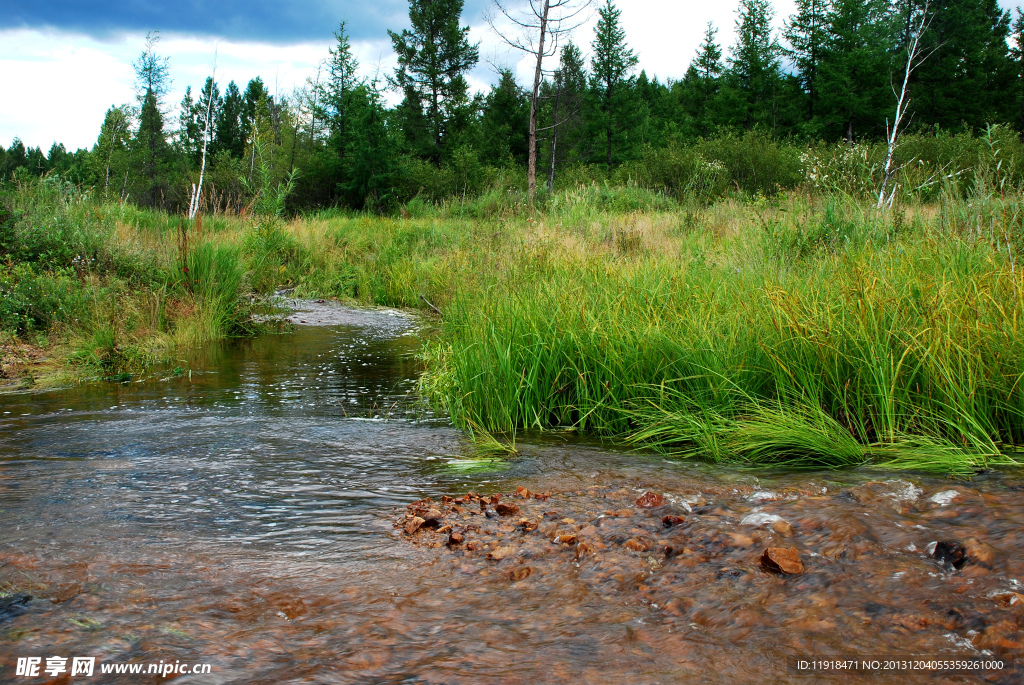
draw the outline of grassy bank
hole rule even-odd
[[[937,192],[878,213],[865,193],[802,186],[768,195],[736,191],[713,198],[671,194],[637,184],[579,186],[545,198],[536,213],[527,212],[517,192],[496,188],[471,199],[409,203],[394,218],[329,211],[284,222],[209,216],[194,224],[167,215],[99,203],[58,182],[35,183],[8,193],[4,239],[2,329],[24,341],[51,347],[72,373],[102,375],[135,368],[176,348],[254,331],[251,317],[263,296],[280,286],[294,287],[298,296],[335,297],[367,303],[422,309],[424,296],[443,311],[439,334],[428,344],[423,391],[462,427],[491,432],[567,428],[712,461],[810,468],[864,464],[959,473],[1014,461],[1014,447],[1024,439],[1021,319],[1024,306],[1020,268],[1022,205],[995,167],[977,164],[971,178],[953,174]]]

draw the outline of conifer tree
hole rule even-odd
[[[1012,26],[1012,33],[1011,56],[1015,63],[1013,73],[1015,77],[1016,91],[1013,95],[1016,99],[1017,111],[1017,126],[1022,140],[1024,140],[1024,13],[1018,6],[1017,11],[1017,17]]]
[[[213,122],[218,120],[221,101],[218,87],[212,77],[208,77],[197,101],[193,101],[191,93],[191,86],[187,87],[186,92],[181,104],[181,113],[179,117],[179,139],[184,153],[195,164],[199,164],[202,151],[204,133],[207,129],[206,120],[208,111]]]
[[[587,76],[583,57],[578,47],[571,41],[563,46],[560,55],[560,64],[554,73],[552,81],[545,82],[544,99],[549,116],[550,145],[548,151],[548,177],[547,184],[549,191],[553,191],[557,164],[578,161],[581,155],[580,148],[583,130],[583,109],[587,88]]]
[[[499,80],[485,98],[481,123],[481,152],[484,159],[492,160],[493,164],[502,165],[508,161],[518,164],[526,164],[528,153],[529,103],[526,94],[516,81],[515,77],[510,69],[500,69]]]
[[[844,137],[852,144],[860,134],[884,135],[886,118],[892,95],[889,74],[895,72],[891,57],[896,25],[887,0],[833,0],[827,18],[827,39],[820,53],[817,78],[820,84],[819,115],[831,137]]]
[[[784,29],[783,34],[791,46],[785,52],[793,61],[799,74],[801,85],[808,95],[808,119],[814,119],[818,92],[817,85],[819,66],[828,36],[828,15],[831,8],[831,0],[796,0],[797,11],[791,16]]]
[[[619,22],[621,11],[609,0],[605,0],[605,4],[599,8],[599,18],[593,43],[591,87],[597,101],[596,123],[605,138],[606,166],[611,167],[613,159],[613,142],[627,117],[632,85],[631,73],[638,63],[638,58],[626,43],[625,32]]]
[[[718,95],[723,68],[721,47],[715,42],[717,30],[710,21],[706,28],[703,41],[699,47],[697,55],[689,67],[684,80],[685,95],[683,105],[694,120],[699,134],[705,137],[710,132],[713,116],[713,102]]]
[[[214,153],[227,152],[232,158],[239,159],[244,155],[245,143],[245,136],[242,130],[242,121],[243,99],[238,87],[235,82],[231,81],[225,91],[220,110],[215,120]]]
[[[1010,30],[1010,14],[1000,9],[996,0],[934,0],[929,4],[933,17],[923,39],[923,49],[929,57],[916,72],[911,90],[916,121],[951,129],[965,124],[976,131],[992,121],[1004,120],[1015,115],[1012,99],[1006,96],[1015,80],[1007,42]]]
[[[330,127],[332,143],[340,158],[344,159],[347,141],[346,130],[346,120],[350,93],[358,84],[357,74],[358,62],[352,52],[345,22],[341,22],[338,30],[334,34],[337,43],[329,51],[327,66],[328,73],[323,95],[320,99],[322,109],[321,118]],[[364,92],[361,96],[365,99],[369,94]]]
[[[156,33],[149,33],[146,38],[144,51],[133,65],[136,72],[136,92],[140,103],[139,124],[133,146],[133,154],[146,180],[141,188],[144,202],[149,206],[156,206],[165,197],[164,176],[168,159],[169,148],[164,127],[163,99],[170,86],[168,59],[156,55],[156,47],[159,37]]]
[[[352,206],[383,211],[395,201],[396,172],[398,167],[396,140],[387,125],[387,116],[381,94],[375,83],[361,83],[354,86],[347,96],[347,110],[348,122],[345,134],[348,138],[345,175],[348,179],[340,188],[349,196]]]
[[[436,164],[440,165],[446,144],[456,133],[468,103],[466,74],[479,60],[479,47],[468,41],[469,27],[459,26],[465,0],[410,0],[409,17],[413,28],[398,33],[388,30],[399,61],[391,84],[405,94],[404,108],[422,111],[431,147],[429,155]],[[416,117],[406,116],[406,122],[413,123]]]
[[[768,0],[740,0],[736,24],[737,42],[729,59],[728,82],[733,91],[734,98],[732,121],[749,129],[759,124],[768,126],[774,133],[777,124],[778,100],[782,84],[781,63],[780,57],[781,49],[772,31],[771,24],[773,13]]]

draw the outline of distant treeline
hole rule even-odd
[[[281,181],[296,173],[296,184],[288,202],[292,211],[334,206],[383,209],[419,196],[432,200],[477,193],[496,184],[521,187],[528,154],[530,95],[505,68],[487,94],[470,95],[465,75],[480,59],[461,18],[464,0],[410,0],[410,28],[389,34],[399,61],[394,73],[373,81],[360,76],[344,22],[335,33],[336,42],[315,76],[288,96],[273,96],[258,77],[241,89],[234,81],[222,89],[211,77],[197,92],[190,87],[176,112],[165,102],[170,83],[168,60],[157,55],[157,38],[151,37],[135,65],[137,101],[109,109],[93,149],[70,152],[57,143],[46,154],[17,140],[6,150],[0,149],[0,180],[55,172],[106,197],[173,211],[184,209],[203,169],[202,207],[207,211],[238,211],[249,201],[248,180],[260,164]],[[789,139],[795,143],[872,142],[884,137],[895,103],[893,88],[901,81],[912,27],[924,12],[929,16],[923,38],[926,60],[910,76],[912,127],[920,136],[947,132],[974,135],[991,123],[1002,123],[1024,132],[1024,17],[1013,18],[993,0],[802,0],[780,33],[772,29],[773,12],[768,0],[740,0],[736,24],[737,41],[725,55],[711,23],[682,80],[662,82],[640,71],[612,0],[604,0],[590,49],[566,42],[541,85],[539,102],[538,176],[550,186],[612,177],[623,168],[642,177],[644,160],[666,159],[658,150],[707,149],[714,140]],[[397,107],[387,107],[383,94],[389,88],[404,95]]]

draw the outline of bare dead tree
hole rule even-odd
[[[878,197],[877,208],[884,209],[892,204],[893,196],[887,197],[886,193],[889,188],[892,176],[897,171],[893,167],[893,160],[898,140],[910,102],[907,92],[911,74],[932,55],[939,46],[934,46],[929,51],[922,50],[921,39],[929,27],[934,16],[930,11],[930,1],[926,0],[918,13],[916,22],[908,13],[906,37],[907,57],[902,86],[897,94],[895,84],[892,89],[897,101],[896,111],[891,127],[887,119],[888,146],[882,182]]]
[[[215,47],[214,59],[209,91],[203,136],[203,142],[201,158],[201,168],[198,186],[193,183],[193,190],[189,208],[188,219],[195,219],[198,209],[203,186],[206,161],[207,148],[210,137],[212,118],[212,108],[214,97],[214,91],[217,56],[217,51]]]
[[[593,0],[520,0],[515,8],[505,0],[492,0],[493,5],[506,20],[512,24],[510,28],[499,26],[497,16],[492,11],[486,18],[492,29],[507,45],[535,57],[535,69],[530,101],[528,155],[528,187],[529,199],[532,205],[536,192],[537,141],[537,120],[540,86],[544,75],[543,59],[557,54],[560,40],[587,21],[586,13]]]

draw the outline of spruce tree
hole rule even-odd
[[[481,130],[481,156],[485,162],[495,166],[503,166],[509,162],[522,165],[526,165],[528,153],[529,103],[526,93],[519,85],[510,69],[500,69],[499,80],[485,98],[480,124]]]
[[[469,27],[459,26],[465,0],[410,0],[409,16],[413,28],[398,33],[388,30],[399,61],[391,85],[404,93],[405,123],[414,124],[420,119],[415,112],[421,112],[430,144],[428,155],[436,165],[440,165],[446,145],[456,134],[466,110],[468,86],[465,75],[479,61],[479,48],[468,41]]]
[[[927,59],[915,72],[911,91],[916,122],[952,129],[964,124],[977,131],[992,121],[1006,120],[1014,116],[1011,93],[1015,81],[1007,41],[1010,30],[1010,14],[1000,9],[996,0],[931,0],[930,11],[934,13],[931,23],[922,40]]]
[[[338,30],[334,34],[337,43],[329,51],[330,56],[327,62],[328,76],[323,95],[320,101],[323,109],[320,117],[330,127],[332,146],[337,152],[340,158],[344,159],[347,141],[346,132],[346,120],[350,93],[358,84],[357,74],[358,62],[352,53],[345,22],[341,22]],[[364,93],[360,95],[365,99],[368,95]]]
[[[703,41],[699,47],[697,55],[688,69],[683,82],[684,93],[683,100],[683,107],[695,122],[698,133],[702,136],[708,136],[714,124],[713,104],[718,95],[723,68],[721,47],[715,42],[717,30],[710,21],[706,28]]]
[[[605,4],[598,9],[599,18],[592,47],[593,51],[592,63],[591,88],[596,100],[596,124],[604,136],[606,165],[610,168],[613,161],[613,140],[623,127],[623,120],[627,118],[632,85],[631,73],[638,63],[638,58],[627,44],[624,30],[619,23],[621,12],[610,0],[605,0]]]
[[[1016,104],[1016,120],[1021,139],[1024,140],[1024,13],[1018,7],[1017,16],[1012,28],[1012,37],[1011,56],[1014,61],[1014,67],[1013,74],[1015,78],[1016,88],[1013,98]]]
[[[387,126],[387,115],[381,95],[374,83],[358,83],[347,94],[346,157],[344,174],[347,180],[341,185],[341,190],[347,195],[352,206],[383,211],[395,202],[394,191],[398,166],[397,146],[394,136]]]
[[[818,96],[817,85],[819,66],[828,36],[827,28],[829,12],[831,8],[831,0],[796,0],[797,11],[791,16],[784,29],[783,34],[791,46],[785,52],[792,60],[797,69],[802,87],[808,95],[808,118],[813,120]]]
[[[727,82],[732,90],[731,121],[748,129],[763,124],[775,132],[778,116],[778,100],[782,86],[780,47],[772,32],[771,24],[773,13],[768,0],[740,0],[736,24],[737,42],[729,59]]]
[[[156,55],[156,45],[159,39],[157,34],[151,33],[146,36],[145,49],[133,66],[136,72],[136,92],[140,103],[139,124],[133,146],[133,155],[146,181],[140,186],[143,202],[149,206],[156,206],[165,196],[165,174],[168,161],[169,146],[164,128],[163,98],[170,86],[168,59]]]
[[[208,77],[197,101],[193,101],[190,85],[187,89],[181,104],[181,113],[179,117],[179,138],[182,150],[193,164],[199,164],[202,153],[203,137],[207,130],[206,120],[208,111],[211,119],[210,133],[213,134],[213,123],[219,119],[221,100],[218,88],[212,77]]]
[[[827,133],[833,138],[845,137],[851,144],[862,134],[885,136],[885,117],[892,104],[891,82],[887,75],[894,73],[891,47],[896,26],[887,0],[833,0],[827,19],[827,39],[820,54],[817,74],[820,90],[818,113]]]
[[[561,49],[559,66],[553,74],[553,79],[544,83],[542,112],[549,135],[549,144],[546,148],[548,175],[547,184],[549,191],[553,191],[556,168],[559,164],[578,162],[582,156],[580,148],[583,141],[583,107],[587,93],[587,77],[585,64],[580,49],[570,40]]]
[[[220,110],[215,121],[215,132],[213,149],[214,155],[226,151],[232,158],[239,159],[244,155],[245,139],[242,129],[243,98],[235,82],[231,81],[225,91]]]

